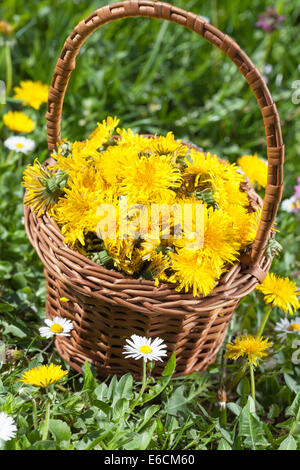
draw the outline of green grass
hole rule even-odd
[[[39,112],[26,108],[26,112],[37,121],[36,129],[29,136],[37,142],[35,152],[27,156],[13,155],[7,163],[8,152],[1,143],[11,134],[0,118],[0,338],[4,349],[20,351],[19,356],[3,363],[0,372],[0,409],[12,415],[18,424],[18,437],[1,446],[8,449],[179,449],[257,449],[300,448],[299,403],[299,366],[292,362],[292,339],[281,345],[274,332],[274,325],[284,314],[274,308],[264,334],[275,344],[268,360],[260,363],[255,372],[256,388],[256,414],[250,396],[250,378],[247,370],[241,381],[228,392],[226,414],[218,405],[217,393],[223,383],[228,384],[239,371],[240,365],[224,359],[223,349],[203,377],[198,374],[169,381],[166,386],[150,381],[147,394],[156,386],[159,393],[151,402],[141,401],[127,417],[126,411],[136,398],[140,386],[127,376],[118,384],[110,379],[103,383],[94,379],[92,370],[86,365],[84,376],[75,373],[58,355],[53,347],[42,353],[47,343],[37,335],[44,317],[45,287],[42,265],[27,239],[22,221],[23,189],[20,185],[24,168],[37,156],[42,160],[47,156],[44,104]],[[266,158],[263,121],[253,94],[235,66],[222,53],[195,34],[175,24],[141,18],[116,21],[105,26],[89,37],[77,58],[77,66],[71,77],[63,109],[62,136],[71,140],[84,139],[95,126],[109,115],[118,115],[122,125],[144,133],[165,133],[172,130],[176,136],[233,161],[243,154],[257,153]],[[176,5],[209,18],[212,23],[237,41],[264,74],[264,64],[272,64],[272,70],[268,77],[268,85],[279,110],[286,150],[284,198],[291,196],[300,172],[300,106],[292,103],[293,83],[299,79],[300,29],[300,1],[275,1],[274,6],[286,19],[279,30],[269,35],[254,26],[258,17],[270,4],[263,0],[228,0],[218,1],[176,0]],[[0,17],[15,25],[15,31],[9,39],[12,61],[12,83],[15,87],[23,79],[41,80],[49,85],[54,66],[65,39],[79,21],[107,2],[89,0],[2,0],[0,8]],[[278,211],[277,224],[280,231],[276,237],[285,250],[273,262],[272,271],[299,282],[300,263],[299,240],[299,216]],[[25,369],[51,360],[69,370],[68,380],[48,392],[52,402],[48,437],[43,439],[45,408],[48,395],[33,387],[24,386],[16,380]],[[266,308],[261,295],[253,293],[243,299],[231,323],[225,344],[243,331],[255,335]],[[0,80],[7,81],[7,57],[0,41]],[[20,109],[11,92],[1,114],[13,109]]]

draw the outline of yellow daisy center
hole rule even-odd
[[[17,145],[16,143],[16,147],[21,148],[23,148],[23,144],[22,143],[18,143]]]
[[[148,354],[152,352],[150,351],[152,351],[150,346],[146,345],[142,345],[139,349],[141,353]]]
[[[294,331],[296,330],[300,331],[300,326],[299,324],[294,322],[294,323],[291,324],[289,328],[290,331]]]
[[[63,327],[59,324],[57,323],[55,323],[51,325],[50,330],[55,333],[61,333],[63,331]]]

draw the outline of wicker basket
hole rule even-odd
[[[261,220],[251,254],[232,265],[209,296],[202,298],[176,292],[173,286],[165,284],[155,288],[154,282],[129,278],[120,273],[101,267],[64,244],[64,238],[56,224],[47,215],[39,218],[25,205],[25,225],[28,237],[43,263],[47,286],[46,314],[48,318],[58,315],[72,320],[74,327],[71,337],[56,337],[56,346],[60,354],[75,370],[80,371],[85,359],[93,364],[100,377],[115,374],[120,375],[129,371],[136,375],[141,374],[139,361],[124,359],[122,352],[125,339],[134,333],[149,337],[161,336],[167,344],[169,353],[175,350],[177,363],[175,375],[179,376],[205,370],[214,360],[224,340],[228,324],[241,298],[249,293],[265,278],[272,262],[264,254],[282,194],[284,150],[278,113],[267,87],[260,73],[247,56],[234,41],[193,13],[184,11],[169,4],[147,0],[131,0],[104,6],[79,23],[66,41],[55,67],[48,100],[47,121],[48,146],[51,151],[60,139],[60,125],[64,96],[71,72],[75,67],[75,58],[81,46],[89,35],[99,27],[119,18],[142,16],[167,20],[185,26],[219,48],[235,63],[253,91],[262,113],[267,141],[268,165],[268,180]],[[245,189],[248,193],[251,207],[255,208],[262,203],[251,186],[245,183]],[[163,366],[158,364],[153,371],[159,375]],[[67,297],[70,302],[61,302],[61,297]]]

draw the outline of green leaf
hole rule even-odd
[[[19,338],[24,338],[27,336],[25,332],[23,330],[18,327],[14,325],[10,324],[6,324],[5,326],[4,333],[7,334],[11,334]]]
[[[107,427],[108,428],[103,431],[99,432],[93,432],[85,436],[84,437],[84,441],[87,441],[84,446],[80,446],[81,451],[82,450],[90,450],[97,446],[98,445],[103,441],[105,437],[111,433],[112,426],[115,426],[111,423],[107,423]],[[76,448],[80,448],[78,447],[76,446]]]
[[[265,438],[265,433],[263,425],[255,413],[255,404],[252,398],[249,395],[247,403],[243,409],[239,418],[239,430],[238,435],[245,438],[244,440],[244,444],[254,450],[260,447],[264,447],[268,444]]]
[[[93,375],[92,371],[91,366],[87,360],[86,360],[82,368],[82,369],[84,376],[84,381],[82,390],[85,391],[93,391],[96,387],[99,384]]]
[[[61,420],[57,419],[50,419],[49,422],[49,430],[52,434],[54,438],[57,442],[64,441],[69,441],[71,437],[71,432],[70,428],[67,423]]]
[[[10,262],[6,261],[0,261],[0,278],[5,279],[9,279],[11,276],[11,274],[10,274],[13,269],[13,266]]]
[[[286,414],[289,416],[297,417],[300,413],[300,392],[299,390],[296,396],[288,410]]]
[[[156,421],[155,421],[148,430],[146,430],[140,434],[136,435],[130,442],[124,445],[124,449],[127,450],[146,450],[148,447],[152,439],[154,432],[156,428]]]
[[[298,384],[289,374],[285,373],[283,373],[286,384],[291,391],[297,394],[297,393],[300,389],[300,386]]]
[[[110,382],[107,392],[107,400],[113,400],[113,398],[115,393],[115,389],[118,383],[117,377],[118,376],[114,375]]]
[[[237,387],[237,391],[239,394],[241,396],[245,398],[249,396],[250,392],[250,383],[247,377],[243,377],[243,378],[239,383]]]
[[[151,405],[151,406],[146,408],[146,410],[143,410],[143,419],[141,423],[139,425],[137,429],[137,432],[141,431],[141,430],[151,419],[156,412],[159,411],[160,407],[159,405]]]
[[[110,413],[112,409],[110,405],[101,400],[95,399],[93,399],[93,406],[94,406],[98,408],[102,411],[108,416]]]
[[[14,310],[14,307],[6,303],[2,302],[0,302],[0,312],[10,312]]]
[[[297,450],[297,444],[293,436],[291,435],[290,435],[284,439],[280,445],[278,450]]]
[[[125,398],[129,400],[132,396],[133,392],[132,388],[133,386],[133,378],[131,374],[127,373],[128,374],[123,375],[117,384],[116,384],[114,392],[113,403],[114,403],[120,398]]]
[[[57,448],[56,442],[48,440],[43,440],[45,441],[40,441],[36,442],[33,446],[29,447],[28,450],[56,450]]]
[[[117,421],[121,419],[123,416],[128,410],[129,406],[129,402],[127,399],[123,398],[120,398],[116,403],[113,408],[113,421]]]
[[[19,273],[17,273],[13,275],[12,279],[12,283],[16,290],[21,289],[22,289],[26,287],[27,285],[27,281],[23,274]]]
[[[184,394],[185,390],[185,387],[186,386],[182,385],[175,389],[175,390],[168,398],[165,407],[165,411],[169,414],[175,416],[179,415],[177,414],[182,414],[186,415],[188,413],[187,402],[188,401]]]
[[[176,362],[176,357],[175,352],[173,352],[170,357],[162,373],[162,375],[163,377],[168,376],[172,376],[175,370]]]
[[[227,404],[227,408],[233,413],[237,416],[239,416],[241,412],[242,408],[237,404],[233,402],[228,402]]]
[[[94,391],[95,395],[98,398],[96,399],[102,400],[106,399],[108,387],[107,387],[106,383],[102,382],[103,383],[98,384]]]
[[[221,438],[218,445],[217,450],[232,450],[232,448],[227,441],[223,438]]]

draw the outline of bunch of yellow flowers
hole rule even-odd
[[[62,141],[52,155],[57,163],[51,167],[43,167],[37,160],[25,170],[23,184],[26,189],[25,201],[40,217],[46,212],[59,226],[67,244],[86,256],[110,269],[116,269],[133,277],[154,280],[157,286],[162,281],[174,283],[178,291],[192,292],[194,296],[210,294],[221,276],[254,241],[260,210],[251,210],[247,194],[243,189],[244,176],[237,166],[176,140],[171,132],[164,136],[149,137],[136,134],[130,129],[118,129],[118,118],[110,118],[100,123],[85,142]],[[201,236],[198,236],[197,216],[200,220]],[[155,209],[159,217],[154,218]]]

